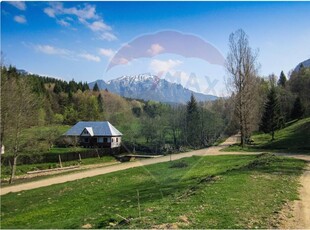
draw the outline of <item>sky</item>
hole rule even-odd
[[[228,40],[231,33],[242,28],[248,36],[249,42],[253,50],[258,52],[257,62],[259,66],[259,75],[265,77],[272,73],[279,75],[282,69],[286,75],[299,63],[310,58],[310,25],[309,20],[310,2],[161,2],[108,2],[104,1],[48,2],[37,1],[33,2],[13,2],[1,1],[1,51],[6,65],[13,65],[20,69],[36,74],[59,78],[68,81],[73,79],[77,81],[90,82],[100,79],[107,81],[126,75],[135,75],[145,73],[149,73],[160,76],[174,82],[180,83],[184,86],[198,92],[220,96],[228,95],[225,84],[228,75],[222,63],[214,63],[215,51],[225,59],[229,51]],[[199,40],[213,49],[203,49]],[[169,37],[170,32],[178,33],[177,37]],[[194,40],[183,40],[187,36],[192,36]],[[173,47],[181,43],[181,49],[178,45],[178,53]],[[203,59],[198,53],[208,53]],[[129,52],[121,53],[125,48],[130,48]],[[112,68],[107,67],[113,62]],[[191,51],[191,55],[185,54]]]

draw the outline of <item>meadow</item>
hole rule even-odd
[[[192,157],[176,161],[140,167],[52,186],[16,193],[11,193],[1,197],[1,228],[161,228],[262,228],[277,227],[277,214],[286,202],[297,199],[298,178],[306,165],[304,161],[300,160],[278,157],[271,154],[247,155]]]

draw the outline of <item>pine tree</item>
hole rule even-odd
[[[278,81],[278,86],[280,86],[284,88],[285,88],[287,80],[287,79],[284,73],[283,72],[282,70]]]
[[[70,92],[75,93],[78,89],[78,85],[74,80],[73,78],[69,83],[69,91],[72,91]]]
[[[199,120],[199,114],[198,105],[196,100],[193,94],[192,93],[190,100],[187,104],[186,123],[186,138],[189,145],[195,146],[199,145],[200,141],[199,137],[199,133],[198,128],[200,123]]]
[[[303,116],[304,112],[304,108],[301,102],[300,97],[297,97],[294,103],[294,104],[291,116],[292,119],[299,119]]]
[[[93,91],[98,92],[100,91],[99,87],[97,83],[98,82],[96,82],[93,88]]]
[[[85,83],[87,82],[83,83],[82,91],[85,92],[83,91],[89,90],[89,87],[87,83]]]
[[[263,115],[262,120],[260,126],[260,128],[263,132],[272,134],[272,140],[276,139],[274,137],[275,130],[279,128],[280,124],[279,119],[280,121],[280,112],[279,105],[275,88],[276,87],[272,86],[267,96],[267,100],[265,106]]]
[[[103,98],[101,94],[99,94],[97,98],[98,104],[98,108],[100,113],[102,113],[104,111]]]
[[[53,90],[54,93],[58,94],[63,91],[63,90],[61,86],[58,82],[56,82]]]

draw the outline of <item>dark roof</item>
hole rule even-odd
[[[63,135],[70,136],[80,136],[82,132],[85,128],[91,128],[94,136],[119,136],[124,135],[120,132],[112,125],[107,121],[98,122],[88,121],[81,121],[76,124]]]

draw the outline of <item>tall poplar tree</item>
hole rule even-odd
[[[229,40],[229,52],[227,56],[226,63],[226,68],[231,78],[230,86],[231,86],[234,94],[234,98],[235,110],[239,120],[239,125],[241,137],[241,145],[243,148],[245,144],[250,137],[252,131],[255,123],[257,123],[257,98],[258,100],[257,91],[257,85],[258,83],[256,75],[257,75],[257,53],[253,52],[249,44],[248,36],[246,34],[242,29],[240,29],[230,35]]]

